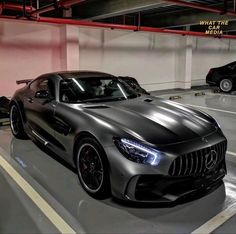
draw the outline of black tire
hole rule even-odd
[[[110,192],[110,181],[109,176],[108,161],[104,151],[102,147],[94,138],[86,137],[80,141],[77,147],[76,156],[76,163],[78,175],[81,184],[85,191],[91,196],[97,199],[104,199],[109,197],[111,193]]]
[[[20,112],[18,107],[15,103],[10,106],[10,125],[12,133],[16,138],[21,139],[27,139],[27,136],[24,130],[23,124]]]
[[[223,78],[220,82],[219,87],[222,92],[229,93],[232,91],[233,87],[233,83],[232,79],[228,78]]]

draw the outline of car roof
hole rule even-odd
[[[106,73],[97,71],[81,70],[73,70],[69,71],[61,71],[49,73],[44,74],[39,77],[41,77],[43,76],[58,75],[64,79],[70,78],[76,75],[77,78],[96,77],[114,77],[116,76]]]

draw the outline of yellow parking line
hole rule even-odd
[[[45,199],[43,199],[37,191],[19,174],[0,154],[0,165],[8,174],[15,182],[25,193],[34,203],[43,213],[52,223],[58,230],[60,233],[67,234],[76,234],[76,231],[70,227],[56,211],[47,203]]]

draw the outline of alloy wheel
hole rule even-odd
[[[225,92],[230,92],[232,89],[232,85],[233,87],[232,81],[229,79],[223,79],[220,83],[220,89]]]
[[[96,193],[101,187],[103,183],[104,177],[104,173],[102,161],[98,152],[94,146],[90,144],[83,144],[80,148],[78,154],[78,159],[77,164],[78,168],[79,176],[83,185],[88,191],[92,193]]]
[[[10,113],[10,124],[12,131],[15,134],[13,135],[17,135],[19,133],[20,129],[20,119],[18,110],[16,106],[14,104],[11,108]]]

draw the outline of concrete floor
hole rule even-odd
[[[155,95],[161,94],[162,98],[167,98],[177,92],[183,98],[175,101],[183,103],[194,105],[215,117],[221,126],[229,141],[228,149],[231,153],[227,154],[227,163],[228,173],[224,180],[224,184],[213,192],[202,198],[183,204],[178,205],[174,207],[133,207],[120,204],[111,199],[100,201],[93,199],[84,192],[79,183],[75,172],[38,148],[35,144],[28,140],[18,140],[12,137],[9,127],[4,127],[0,128],[0,155],[4,157],[16,170],[47,202],[63,219],[77,233],[157,233],[190,233],[205,223],[226,208],[236,203],[236,155],[231,154],[236,151],[236,96],[217,94],[212,93],[210,90],[205,90],[206,96],[194,97],[194,91],[182,92],[184,91],[174,91],[166,93],[154,92]],[[58,229],[54,226],[48,218],[9,176],[0,166],[0,205],[1,209],[0,216],[0,233],[59,233]],[[236,216],[234,216],[215,230],[214,233],[236,233]]]

